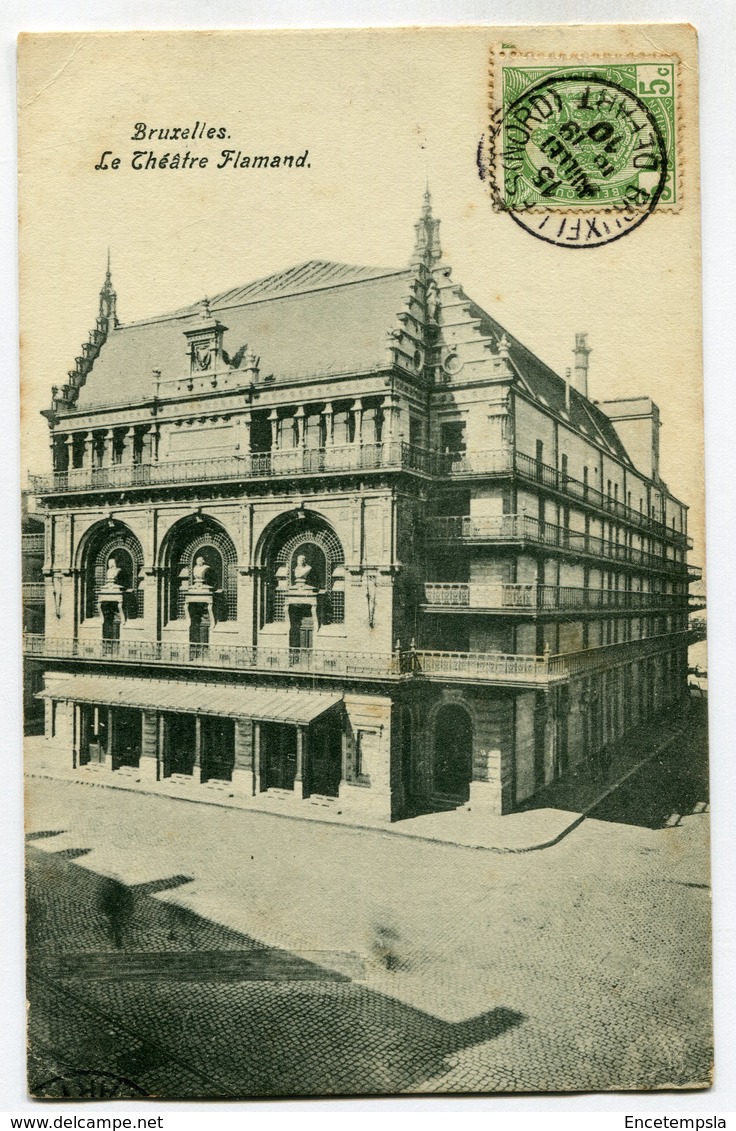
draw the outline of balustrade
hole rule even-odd
[[[277,649],[237,645],[173,643],[165,642],[54,639],[32,634],[24,635],[24,653],[32,657],[65,660],[158,664],[172,666],[247,670],[265,672],[363,678],[420,677],[440,680],[469,679],[508,684],[549,683],[594,670],[602,670],[687,646],[688,632],[684,630],[560,655],[525,655],[494,652],[461,652],[415,648],[391,653],[323,652],[301,649]]]
[[[293,447],[283,445],[278,426],[283,420],[272,410],[270,415],[272,444],[269,452],[202,460],[148,462],[131,466],[116,464],[99,467],[67,468],[49,476],[32,476],[31,488],[38,494],[102,488],[235,479],[390,468],[408,469],[439,477],[514,474],[613,516],[642,531],[687,547],[692,545],[691,539],[669,527],[653,516],[645,515],[595,488],[508,446],[490,450],[439,453],[394,439],[365,443],[360,442],[360,427],[356,433],[356,442],[311,448],[300,443]],[[591,537],[580,532],[564,530],[572,549],[576,541]],[[622,546],[620,552],[647,557],[647,552]],[[300,440],[304,435],[304,412],[296,418]],[[517,515],[516,523],[534,521]],[[326,416],[328,426],[332,427],[333,417],[330,412]],[[393,407],[388,405],[389,422],[393,419]],[[356,418],[360,426],[362,412],[359,408]]]
[[[604,538],[567,527],[545,522],[526,514],[493,516],[437,516],[427,519],[426,536],[429,541],[473,543],[480,544],[496,542],[528,542],[533,544],[643,567],[668,570],[679,565],[685,571],[685,564],[676,562],[673,558],[651,553],[626,543]],[[687,571],[699,577],[698,567],[687,566]]]
[[[538,611],[641,611],[658,610],[687,611],[691,605],[688,595],[647,591],[515,583],[481,583],[434,582],[425,584],[425,604],[440,608],[471,608],[487,610],[516,609],[532,609]]]
[[[400,441],[386,441],[369,444],[352,444],[318,448],[282,448],[268,452],[201,460],[164,461],[130,465],[120,464],[98,468],[79,468],[55,473],[51,476],[30,476],[30,487],[38,495],[84,490],[262,478],[280,476],[388,469],[407,469],[426,474],[433,473],[433,456],[428,450]]]

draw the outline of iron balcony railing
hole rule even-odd
[[[397,653],[367,653],[340,651],[321,651],[305,649],[258,647],[219,643],[197,644],[186,642],[86,639],[66,639],[27,635],[25,639],[27,655],[66,659],[116,661],[134,664],[162,664],[176,666],[180,665],[200,667],[345,676],[385,676],[399,673],[400,659]]]
[[[605,670],[636,661],[644,661],[656,655],[686,648],[689,641],[689,631],[685,629],[672,632],[598,647],[566,654],[562,656],[552,657],[550,662],[553,666],[559,661],[563,661],[568,676],[572,677]]]
[[[387,469],[408,470],[431,475],[434,470],[434,456],[429,450],[401,441],[387,441],[382,443],[339,445],[321,448],[297,448],[222,457],[215,459],[167,461],[133,464],[116,464],[100,468],[79,468],[56,472],[50,476],[30,476],[30,488],[39,495],[100,489],[155,486],[216,481],[235,481],[273,477]]]
[[[578,481],[560,470],[545,464],[530,456],[517,451],[515,455],[515,467],[517,474],[535,483],[539,483],[570,497],[603,510],[634,526],[647,530],[653,530],[657,535],[673,539],[691,548],[693,542],[683,533],[669,527],[657,515],[646,515],[585,482]]]
[[[504,449],[483,451],[468,451],[460,453],[446,453],[438,458],[438,474],[454,477],[469,477],[488,474],[501,474],[513,471],[520,477],[537,485],[543,486],[584,504],[612,515],[631,525],[692,548],[692,540],[683,532],[678,531],[661,521],[661,516],[644,514],[585,482],[577,480],[560,470],[520,451],[508,447]]]
[[[519,656],[477,652],[452,652],[420,649],[411,653],[412,672],[416,675],[442,680],[546,683],[565,681],[571,677],[601,672],[635,661],[644,661],[656,655],[687,647],[689,633],[685,630],[553,656]]]
[[[25,603],[36,603],[43,602],[45,598],[45,586],[43,582],[24,582],[22,585],[22,598]]]
[[[76,468],[55,472],[50,476],[29,476],[30,489],[37,495],[89,490],[217,481],[259,479],[272,477],[377,470],[408,470],[437,477],[457,477],[516,474],[525,479],[612,515],[631,525],[690,547],[692,543],[685,534],[668,527],[656,515],[645,515],[599,490],[507,445],[496,449],[441,453],[401,441],[386,440],[378,443],[338,445],[315,448],[302,447],[226,456],[215,459],[168,461],[132,464],[122,463],[100,468]]]
[[[32,534],[22,534],[21,541],[21,545],[22,553],[27,554],[40,554],[44,553],[45,543],[45,535],[42,533],[34,533]]]
[[[27,633],[24,638],[25,655],[51,659],[161,665],[306,675],[380,679],[426,675],[438,679],[442,673],[440,661],[429,657],[447,656],[449,665],[456,665],[458,653],[427,652],[412,648],[391,653],[323,652],[301,649],[281,649],[237,645],[203,644],[118,640],[55,639]],[[549,658],[545,657],[487,653],[467,661],[473,671],[497,682],[545,682],[549,675]]]
[[[485,610],[576,611],[643,611],[658,610],[687,612],[693,605],[686,594],[679,594],[537,584],[511,583],[493,583],[425,582],[425,605],[438,609],[455,608]]]
[[[474,517],[466,516],[433,516],[426,520],[426,537],[429,542],[457,542],[469,545],[512,542],[533,544],[637,566],[668,571],[675,569],[687,570],[685,563],[616,541],[540,520],[528,514]],[[688,571],[698,567],[687,567]]]
[[[450,651],[412,647],[392,653],[318,652],[311,650],[158,642],[55,639],[34,634],[24,635],[24,651],[27,656],[50,659],[148,664],[321,676],[366,678],[417,677],[439,680],[473,680],[514,685],[544,684],[638,660],[687,645],[688,632],[684,630],[555,656]]]

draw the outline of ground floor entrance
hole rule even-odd
[[[466,709],[458,705],[448,705],[440,708],[435,719],[433,762],[433,789],[438,798],[457,803],[465,803],[469,800],[472,774],[473,729],[470,717]]]
[[[113,707],[109,709],[108,729],[108,744],[110,749],[113,771],[125,767],[138,768],[140,760],[142,747],[142,717],[141,712],[132,708],[120,707]]]
[[[175,775],[196,776],[199,769],[199,779],[203,782],[214,780],[231,781],[235,762],[235,720],[227,717],[213,716],[197,716],[193,714],[167,712],[161,715],[161,765],[163,778]]]
[[[231,781],[235,762],[235,721],[231,718],[216,716],[201,716],[200,720],[201,768],[201,781],[206,782],[212,780]]]
[[[295,781],[297,764],[297,731],[295,727],[284,724],[265,722],[260,724],[260,790],[264,791],[273,788],[293,791]]]
[[[342,729],[337,719],[328,716],[315,722],[309,729],[307,737],[308,747],[308,770],[307,781],[310,794],[337,798],[342,774]]]
[[[162,746],[161,754],[162,776],[167,777],[174,775],[193,775],[196,761],[196,715],[167,713],[161,716]]]
[[[104,763],[107,752],[108,740],[108,707],[99,705],[81,704],[79,711],[79,724],[80,728],[79,745],[79,765]]]

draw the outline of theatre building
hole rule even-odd
[[[211,788],[252,796],[268,792],[293,812],[315,800],[342,813],[389,818],[467,804],[508,813],[549,782],[595,764],[627,732],[681,702],[687,688],[688,546],[686,507],[670,494],[659,473],[659,412],[650,399],[590,400],[586,335],[577,334],[567,375],[556,375],[467,296],[440,255],[439,228],[426,195],[408,266],[390,270],[313,260],[167,314],[121,324],[108,268],[94,329],[48,411],[53,469],[33,482],[45,515],[45,631],[26,634],[26,654],[42,666],[47,752],[61,764],[183,787],[203,798]]]

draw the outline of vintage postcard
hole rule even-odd
[[[26,34],[19,41],[20,216],[29,1094],[40,1099],[179,1099],[708,1088],[712,1074],[704,566],[697,45],[694,28],[674,24],[249,32]]]

